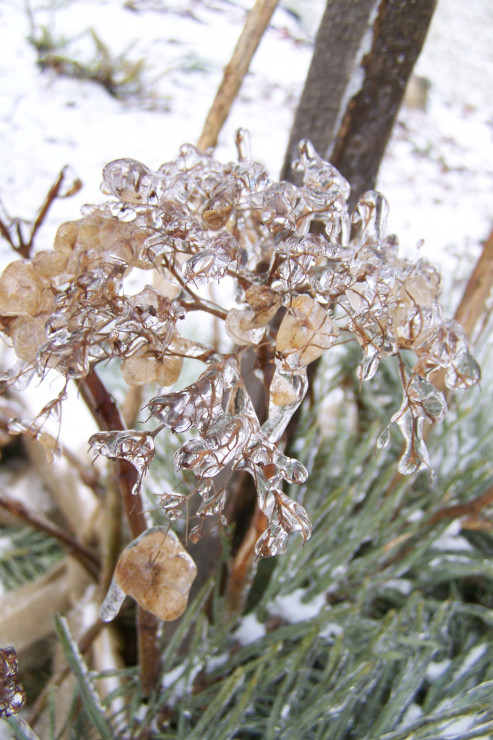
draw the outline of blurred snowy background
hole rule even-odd
[[[78,217],[81,204],[104,199],[99,190],[102,166],[117,157],[133,157],[154,168],[175,157],[181,142],[197,143],[206,115],[242,27],[252,0],[0,0],[0,196],[9,215],[32,218],[61,167],[69,164],[84,185],[78,196],[56,203],[37,241],[38,248],[50,246],[58,223]],[[422,254],[445,267],[447,273],[466,277],[493,220],[493,130],[492,61],[493,3],[489,0],[440,0],[416,73],[430,82],[425,109],[403,106],[377,185],[390,202],[390,230],[397,233],[404,253],[415,256],[417,243],[423,238]],[[303,85],[325,0],[281,0],[220,138],[216,156],[227,161],[235,157],[234,132],[240,126],[250,129],[254,157],[266,165],[274,178],[279,174],[297,101]]]

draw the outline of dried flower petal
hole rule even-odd
[[[186,608],[189,592],[197,573],[195,564],[174,533],[163,527],[156,527],[146,531],[127,546],[120,556],[116,566],[112,585],[102,606],[100,616],[103,621],[109,621],[115,617],[118,612],[125,595],[129,595],[143,608],[165,621],[171,621],[179,618]]]
[[[292,299],[287,312],[282,321],[277,334],[276,349],[283,357],[286,370],[299,370],[322,355],[327,349],[333,345],[339,333],[339,329],[318,302],[306,295],[299,295]]]

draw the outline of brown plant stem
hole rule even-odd
[[[216,318],[224,320],[226,319],[228,312],[217,305],[197,295],[190,287],[173,265],[167,261],[165,261],[166,267],[192,299],[192,301],[180,300],[180,304],[188,311],[204,311],[209,313]]]
[[[463,524],[463,529],[471,529],[478,528],[477,525],[481,512],[493,503],[493,485],[486,492],[475,498],[463,503],[441,508],[425,520],[423,522],[420,529],[425,527],[432,526],[443,520],[450,519],[466,518]],[[413,545],[408,545],[400,548],[396,553],[382,563],[379,567],[379,571],[383,571],[386,568],[402,560],[413,549]],[[401,535],[386,543],[385,550],[387,551],[400,544],[404,544],[416,536],[416,532],[409,532]],[[490,528],[488,521],[485,520],[486,528]]]
[[[19,501],[14,500],[10,498],[2,492],[0,492],[0,507],[13,516],[26,522],[34,528],[38,530],[46,533],[58,541],[67,552],[79,561],[92,578],[98,579],[101,567],[101,563],[96,555],[72,535],[46,518],[32,511]]]
[[[264,532],[268,525],[268,519],[256,504],[254,515],[251,520],[249,527],[233,560],[228,580],[226,602],[226,612],[227,618],[240,614],[245,608],[249,588],[255,575],[256,569],[255,546],[258,539]]]
[[[145,696],[149,696],[156,683],[160,668],[160,656],[159,643],[160,621],[156,616],[144,611],[139,605],[137,616],[137,633],[139,660],[141,671],[142,688]],[[124,430],[125,426],[116,402],[107,390],[94,369],[86,377],[78,381],[78,387],[81,394],[99,427],[103,431]],[[137,472],[133,465],[126,460],[116,460],[118,485],[124,509],[133,539],[137,537],[147,529],[147,520],[140,494],[133,494],[132,489],[136,480]]]
[[[250,11],[231,58],[224,71],[223,78],[208,114],[198,144],[199,149],[204,150],[216,146],[219,134],[228,116],[230,109],[243,81],[253,57],[279,0],[257,0]]]
[[[67,167],[63,167],[50,188],[39,210],[33,223],[29,237],[29,241],[25,242],[20,228],[19,221],[16,221],[16,234],[18,244],[15,244],[11,236],[8,226],[0,220],[0,234],[21,257],[25,259],[30,258],[35,236],[37,232],[42,225],[53,203],[58,197],[65,197],[77,193],[82,186],[82,182],[77,178],[68,192],[62,196],[60,196],[60,190],[67,175]]]
[[[73,184],[68,193],[60,196],[60,190],[67,176],[68,167],[66,165],[59,173],[53,184],[49,190],[41,207],[35,219],[28,244],[24,246],[28,254],[23,254],[24,257],[30,257],[34,239],[37,232],[43,223],[46,216],[53,203],[58,197],[66,197],[66,195],[72,195],[78,192],[82,186],[82,182],[78,177],[74,180]]]
[[[103,567],[100,579],[100,589],[101,599],[104,599],[111,583],[118,558],[121,552],[122,546],[122,515],[123,511],[122,500],[119,488],[118,471],[116,466],[112,464],[109,478],[104,497],[102,543]]]
[[[486,492],[475,498],[460,504],[457,504],[442,508],[435,512],[430,518],[426,520],[426,524],[434,524],[444,519],[454,519],[460,517],[474,517],[479,515],[482,511],[493,503],[493,485]]]
[[[454,319],[460,323],[464,329],[468,338],[472,342],[475,338],[475,330],[481,319],[488,311],[488,302],[491,297],[493,286],[493,229],[485,242],[480,256],[469,279],[460,302],[455,313]]]

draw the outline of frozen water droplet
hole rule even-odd
[[[365,246],[369,245],[377,247],[381,246],[385,238],[388,214],[388,205],[387,201],[382,194],[372,190],[363,194],[359,200],[353,218],[353,226],[352,240],[360,246]]]
[[[251,150],[251,144],[249,131],[243,128],[240,128],[236,131],[235,142],[237,150],[238,161],[243,162],[249,161],[252,159]]]
[[[378,349],[369,344],[363,348],[364,355],[363,360],[358,367],[356,373],[359,382],[364,382],[373,378],[377,371],[380,359]]]
[[[99,614],[101,621],[106,622],[112,621],[118,614],[125,598],[126,598],[126,594],[118,584],[113,579],[107,594],[101,606]]]
[[[378,437],[376,444],[377,449],[384,449],[389,445],[390,441],[390,428],[387,426]]]
[[[121,158],[113,161],[106,165],[103,170],[104,191],[117,197],[122,201],[135,204],[142,203],[147,201],[152,192],[153,181],[155,176],[146,166],[135,160],[128,158]]]

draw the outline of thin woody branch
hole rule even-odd
[[[155,687],[160,670],[160,656],[159,647],[160,621],[156,616],[145,611],[139,605],[137,623],[138,643],[142,685],[144,695],[149,696]],[[78,381],[78,387],[83,398],[101,430],[105,431],[124,430],[125,426],[116,403],[96,373],[93,369],[86,377]],[[137,537],[145,531],[148,523],[141,496],[132,492],[137,476],[137,472],[132,464],[126,460],[116,460],[118,486],[120,490],[124,508],[133,538]]]
[[[46,533],[58,541],[63,548],[70,554],[77,559],[89,574],[96,580],[99,576],[101,564],[98,557],[88,548],[76,539],[77,538],[44,517],[32,511],[21,502],[11,499],[2,492],[0,492],[0,507],[13,516],[27,523],[37,530],[42,531]]]
[[[210,110],[207,116],[202,133],[199,139],[198,148],[204,150],[216,146],[219,134],[228,116],[231,107],[238,93],[251,61],[278,3],[278,0],[257,0],[249,13],[245,24],[230,61],[224,71],[223,77]]]

